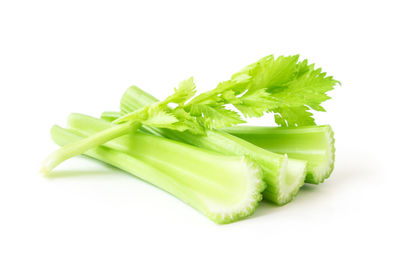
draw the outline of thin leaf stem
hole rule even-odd
[[[126,134],[132,132],[136,131],[141,125],[141,123],[137,121],[130,121],[112,127],[108,129],[95,134],[71,144],[65,146],[55,151],[47,157],[43,164],[41,171],[42,175],[46,175],[49,173],[62,162],[70,158],[81,154],[92,148],[96,147],[105,143],[113,139]]]

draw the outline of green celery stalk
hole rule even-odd
[[[226,155],[245,155],[259,164],[263,171],[263,178],[267,185],[264,195],[266,199],[279,205],[283,205],[291,201],[304,183],[306,165],[306,161],[293,159],[288,159],[286,155],[280,155],[266,150],[232,135],[219,130],[207,130],[205,135],[195,135],[187,131],[183,132],[162,128],[156,128],[142,125],[141,130],[157,135],[183,142],[196,146],[214,151]],[[122,114],[131,112],[145,106],[158,101],[158,100],[149,94],[137,87],[133,86],[126,91],[121,100],[121,110]]]
[[[322,183],[325,179],[329,177],[333,170],[334,166],[335,149],[333,131],[329,125],[313,126],[291,127],[270,127],[248,126],[237,126],[224,129],[224,131],[254,144],[262,148],[276,153],[287,154],[290,158],[294,158],[307,161],[307,171],[306,182],[316,184]]]
[[[141,124],[135,121],[130,121],[123,124],[114,127],[109,130],[103,132],[99,132],[99,134],[90,136],[90,137],[83,139],[76,143],[70,143],[55,151],[46,158],[42,166],[41,171],[43,175],[47,174],[62,162],[70,158],[81,154],[85,151],[89,149],[100,145],[110,140],[133,131],[135,131],[139,128]]]
[[[262,198],[262,192],[266,186],[262,179],[262,170],[252,161],[243,156],[226,156],[171,140],[139,132],[135,134],[126,135],[112,140],[101,146],[87,150],[84,154],[126,171],[170,193],[199,211],[215,222],[221,224],[230,223],[251,215]],[[68,145],[75,142],[92,133],[103,129],[113,127],[110,123],[85,116],[75,114],[70,117],[70,130],[55,126],[51,129],[52,139],[61,146]]]
[[[110,111],[106,111],[101,114],[101,119],[111,122],[119,118],[120,116],[121,118],[121,114],[120,112]]]

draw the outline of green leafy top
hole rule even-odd
[[[121,123],[133,120],[138,121],[144,124],[160,128],[167,128],[182,131],[187,130],[196,134],[204,134],[204,128],[210,129],[227,127],[241,123],[245,123],[237,112],[224,108],[230,102],[220,99],[223,92],[219,90],[213,90],[212,97],[208,91],[195,97],[196,88],[192,77],[180,83],[173,94],[162,101],[151,104],[121,117],[114,121],[114,123]],[[197,99],[198,103],[194,103]]]
[[[273,112],[275,116],[275,122],[281,126],[295,126],[316,124],[309,110],[325,111],[321,103],[330,98],[326,93],[334,88],[338,81],[322,72],[320,68],[315,69],[314,64],[308,64],[307,60],[299,61],[299,55],[274,57],[272,54],[246,67],[232,76],[230,80],[222,82],[214,89],[194,97],[196,88],[192,77],[180,83],[174,94],[163,101],[155,103],[128,114],[116,120],[115,123],[119,123],[134,119],[140,121],[144,124],[153,126],[173,129],[181,131],[188,130],[193,133],[200,134],[204,133],[204,128],[210,129],[228,127],[245,122],[237,112],[226,108],[226,105],[232,105],[245,117],[261,117],[267,112]],[[166,107],[172,103],[176,104],[176,108]]]
[[[316,69],[314,64],[308,64],[307,60],[299,62],[299,55],[274,57],[271,54],[248,66],[241,71],[233,75],[231,79],[242,78],[251,78],[242,85],[241,93],[243,88],[248,91],[242,96],[240,101],[232,104],[245,116],[254,117],[260,116],[265,112],[271,112],[275,113],[275,121],[278,125],[285,126],[291,126],[309,125],[316,124],[309,109],[318,111],[326,111],[320,104],[330,98],[326,93],[334,88],[339,82],[335,80],[331,76],[327,76],[320,68]]]
[[[196,94],[196,87],[193,81],[193,77],[183,81],[175,88],[174,93],[162,101],[151,104],[135,111],[127,114],[115,120],[114,123],[122,123],[131,120],[138,121],[146,125],[161,128],[168,128],[181,131],[188,130],[194,133],[199,134],[203,133],[204,129],[200,126],[194,118],[183,109],[184,104]],[[177,104],[175,108],[167,107],[171,104]]]

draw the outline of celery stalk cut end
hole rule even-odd
[[[289,158],[308,161],[306,180],[307,183],[318,184],[324,182],[325,179],[329,177],[332,172],[334,167],[335,151],[334,134],[332,128],[328,125],[291,127],[269,127],[247,126],[238,126],[225,129],[225,131],[240,138],[250,142],[257,146],[270,151],[281,154],[287,154]]]
[[[290,159],[284,154],[284,161],[283,161],[280,173],[281,173],[276,187],[268,187],[264,192],[264,197],[278,205],[284,205],[290,202],[297,194],[300,189],[304,184],[304,182],[306,175],[306,170],[307,162],[302,160]]]
[[[336,153],[335,144],[334,133],[332,129],[329,125],[324,125],[325,139],[326,144],[325,145],[325,151],[324,160],[320,160],[317,164],[309,164],[310,171],[307,173],[306,180],[308,183],[317,184],[323,183],[331,174],[333,172],[335,159],[335,151]]]
[[[243,170],[244,175],[243,179],[243,183],[245,190],[241,195],[240,201],[235,204],[227,207],[214,204],[209,207],[213,207],[206,214],[208,217],[217,223],[221,224],[225,224],[233,222],[246,217],[253,214],[259,203],[262,199],[262,193],[265,188],[265,183],[262,182],[262,171],[256,164],[244,157],[242,157],[241,163],[238,168]]]

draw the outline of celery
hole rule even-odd
[[[313,184],[317,184],[321,183],[330,176],[334,168],[335,149],[334,142],[334,133],[332,129],[329,125],[309,125],[311,126],[291,127],[270,127],[248,126],[237,126],[224,129],[225,132],[234,135],[262,148],[275,153],[286,154],[291,158],[303,160],[307,161],[307,173],[305,182]],[[101,118],[108,121],[112,121],[121,116],[121,112],[103,112]],[[156,131],[152,133],[158,135]]]
[[[262,197],[261,193],[266,186],[261,179],[262,173],[259,167],[244,156],[226,156],[178,142],[138,132],[135,134],[125,135],[108,142],[104,145],[87,150],[84,154],[110,164],[136,176],[170,193],[199,211],[215,222],[221,224],[229,223],[251,215],[254,211]],[[73,114],[69,120],[69,130],[54,125],[51,131],[52,137],[55,142],[63,147],[101,130],[112,127],[111,123],[81,115]]]
[[[135,122],[127,122],[118,126],[108,129],[110,130],[100,132],[96,135],[91,136],[80,140],[75,143],[70,143],[55,151],[47,157],[45,161],[42,166],[41,171],[42,174],[47,174],[58,165],[65,160],[70,158],[81,154],[85,151],[102,144],[110,140],[133,131],[136,131],[139,127],[141,123]]]
[[[117,119],[121,116],[121,113],[120,112],[110,111],[106,111],[102,113],[101,118],[101,119],[111,122]]]
[[[256,129],[244,128],[227,132],[222,129],[244,123],[246,118],[274,113],[275,123],[283,127],[315,125],[312,111],[325,111],[321,104],[330,98],[328,94],[339,82],[306,60],[300,60],[298,55],[276,57],[269,55],[247,66],[210,90],[199,94],[192,77],[183,81],[162,102],[134,86],[128,89],[121,101],[121,112],[105,112],[100,120],[77,114],[70,115],[68,130],[55,126],[52,130],[53,139],[63,147],[48,156],[42,165],[42,173],[46,175],[62,162],[74,156],[84,153],[134,174],[167,191],[189,204],[218,223],[228,223],[250,215],[262,197],[282,206],[293,199],[304,182],[307,169],[307,181],[314,183],[321,183],[332,172],[334,152],[333,138],[328,129],[297,131],[295,141],[291,129],[261,129],[275,135],[267,137],[257,135]]]
[[[334,166],[335,149],[334,142],[333,131],[329,125],[323,125],[319,126],[287,127],[269,127],[247,126],[237,126],[224,129],[224,131],[241,138],[260,147],[276,153],[287,154],[290,158],[294,158],[307,161],[307,171],[306,182],[316,184],[322,183],[325,179],[329,177],[333,170]]]
[[[263,196],[268,200],[280,205],[290,202],[304,183],[306,162],[302,160],[290,159],[285,156],[270,152],[246,141],[219,130],[206,130],[206,135],[195,135],[189,132],[180,132],[163,128],[156,128],[149,126],[142,126],[141,130],[157,135],[187,143],[204,148],[226,155],[245,155],[259,164],[263,171],[263,179],[267,184],[267,188]],[[131,112],[153,103],[157,102],[157,99],[137,87],[133,86],[126,91],[121,100],[121,110],[122,114]]]
[[[319,68],[315,68],[314,64],[309,64],[307,60],[300,61],[298,55],[276,57],[269,55],[248,66],[231,76],[229,80],[221,82],[212,90],[196,95],[196,86],[192,78],[182,81],[172,94],[162,101],[158,101],[132,112],[126,112],[120,117],[113,121],[119,125],[66,146],[50,154],[43,163],[42,172],[45,175],[52,171],[57,165],[70,158],[125,134],[135,131],[142,125],[158,128],[165,128],[180,131],[186,131],[196,135],[204,135],[207,129],[221,129],[246,122],[240,114],[246,117],[260,117],[267,113],[274,113],[276,123],[282,126],[305,125],[311,125],[315,124],[312,113],[308,110],[325,111],[321,104],[330,98],[326,93],[334,88],[339,82],[328,76]],[[236,110],[227,108],[228,105],[233,106]],[[173,108],[168,106],[172,104]]]

